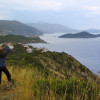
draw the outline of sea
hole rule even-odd
[[[71,55],[75,58],[81,63],[91,70],[93,73],[98,74],[99,74],[100,70],[100,37],[96,38],[57,38],[60,36],[66,33],[56,33],[52,34],[45,34],[42,36],[39,37],[48,43],[34,43],[28,44],[33,46],[36,47],[41,48],[45,48],[51,51],[61,52],[65,52],[70,55]]]

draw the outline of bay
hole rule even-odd
[[[45,43],[35,43],[29,44],[36,47],[43,48],[43,47],[46,48],[51,51],[61,52],[65,52],[71,55],[75,58],[81,63],[91,70],[93,72],[96,74],[100,71],[100,38],[92,38],[84,39],[80,38],[82,39],[66,38],[57,38],[61,35],[65,33],[57,33],[53,34],[45,34],[42,36],[39,37],[48,43],[47,44]]]

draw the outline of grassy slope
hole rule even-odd
[[[65,80],[64,78],[62,81],[62,79],[50,77],[46,78],[43,73],[39,72],[36,68],[24,68],[20,67],[10,66],[8,69],[12,75],[12,79],[13,79],[15,83],[14,82],[13,88],[16,89],[9,94],[12,95],[8,97],[9,99],[10,100],[84,100],[99,100],[100,98],[100,86],[95,83],[92,83],[92,84],[85,81],[81,81],[78,79],[73,78]],[[4,73],[2,78],[6,80]],[[6,91],[5,94],[6,95],[11,91]],[[1,91],[0,94],[1,96]]]
[[[41,50],[37,50],[35,49],[34,48],[33,53],[26,53],[26,48],[24,48],[20,45],[15,44],[17,45],[13,46],[15,47],[12,51],[7,58],[7,62],[9,70],[12,75],[12,79],[15,83],[14,84],[15,88],[14,95],[13,97],[9,96],[10,100],[54,100],[99,100],[100,98],[100,86],[95,82],[99,79],[90,71],[84,66],[79,63],[79,62],[69,55],[65,53],[49,52],[42,53]],[[7,78],[4,75],[3,74],[3,79]]]
[[[28,53],[26,52],[26,48],[21,46],[21,45],[16,44],[14,47],[14,48],[11,53],[10,55],[9,53],[8,60],[9,64],[13,65],[24,66],[31,66],[31,67],[35,66],[39,71],[43,72],[45,71],[46,76],[50,76],[48,75],[52,73],[52,76],[56,77],[57,76],[61,78],[66,79],[74,77],[84,80],[92,81],[96,81],[96,75],[91,72],[90,70],[80,63],[70,55],[67,54],[63,52],[63,53],[52,52],[48,51],[49,52],[43,52],[43,54],[41,50],[37,50],[34,48],[32,53]]]

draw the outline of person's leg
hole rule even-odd
[[[6,75],[9,82],[11,82],[11,76],[7,68],[5,67],[3,67],[2,70]]]
[[[0,68],[0,85],[1,83],[1,78],[2,68]]]

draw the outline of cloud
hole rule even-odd
[[[28,3],[30,4],[24,4],[22,8],[20,4],[17,8],[16,6],[15,9],[19,10],[23,10],[36,11],[45,11],[52,10],[57,11],[61,9],[62,9],[63,4],[59,2],[50,2],[52,1],[48,2],[50,1],[45,2],[41,2],[37,1],[39,2]]]
[[[4,5],[0,4],[0,8],[4,7],[2,6]]]
[[[9,11],[4,10],[0,10],[0,20],[10,19],[11,17],[11,12]]]
[[[93,0],[2,0],[4,1],[0,1],[0,3],[4,5],[6,7],[8,7],[12,9],[21,10],[37,11],[46,11],[50,10],[59,11],[63,10],[79,8],[83,5],[84,5],[84,6],[89,4],[91,1],[91,4]]]
[[[14,10],[23,10],[36,12],[39,11],[51,11],[49,10],[54,11],[61,11],[73,9],[81,9],[79,10],[83,9],[81,10],[85,9],[83,10],[90,9],[96,9],[95,6],[100,6],[100,1],[96,0],[95,1],[93,0],[2,0],[4,1],[0,1],[0,5],[1,3],[3,7],[4,6]]]
[[[85,16],[86,15],[88,17],[93,17],[99,15],[100,15],[100,6],[83,6],[82,9],[86,10]]]
[[[82,8],[87,10],[94,11],[100,10],[100,6],[83,6]]]
[[[5,18],[5,16],[0,16],[0,20],[4,20]]]
[[[58,0],[4,0],[7,2],[2,1],[2,3],[0,0],[0,2],[6,6],[7,6],[12,9],[18,10],[22,10],[37,11],[43,11],[52,10],[57,11],[63,8],[63,4],[60,0],[56,1]]]
[[[44,21],[56,23],[56,22],[63,23],[67,23],[71,25],[76,27],[79,23],[79,26],[83,24],[82,23],[85,25],[88,25],[88,23],[92,24],[91,25],[93,24],[89,22],[91,22],[93,21],[99,23],[100,9],[100,1],[98,0],[0,0],[0,19],[15,19],[23,22],[27,20],[27,22],[30,21],[30,22],[39,21]],[[96,20],[97,18],[98,20],[98,21]]]

